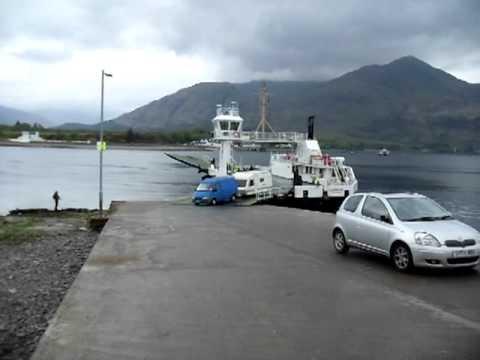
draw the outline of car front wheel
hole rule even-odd
[[[217,200],[216,199],[212,199],[211,201],[211,205],[214,206],[217,204]]]
[[[413,267],[413,261],[412,256],[410,250],[407,245],[400,243],[401,244],[396,244],[392,250],[391,259],[395,269],[401,272],[406,272],[410,271]]]
[[[345,236],[341,230],[335,230],[334,234],[333,235],[333,243],[335,251],[340,254],[345,254],[348,252],[349,248],[348,244],[347,244]]]

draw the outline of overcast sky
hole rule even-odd
[[[385,0],[269,0],[222,1],[212,0],[138,0],[134,1],[0,0],[0,104],[26,110],[47,109],[74,109],[95,113],[99,103],[100,75],[102,67],[115,76],[106,83],[106,117],[115,116],[182,88],[203,81],[246,81],[254,79],[329,79],[364,65],[386,63],[405,55],[413,55],[466,81],[480,83],[480,0],[389,1]]]

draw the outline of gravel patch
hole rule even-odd
[[[29,359],[33,353],[39,340],[59,306],[65,294],[73,282],[89,254],[97,239],[98,234],[87,229],[86,217],[67,217],[60,216],[40,218],[34,228],[41,234],[31,241],[11,242],[0,242],[0,359]]]

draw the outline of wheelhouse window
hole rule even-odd
[[[381,221],[385,221],[390,218],[388,211],[384,204],[376,197],[368,196],[366,199],[362,209],[362,215],[377,220]]]
[[[349,198],[346,202],[343,208],[345,210],[351,212],[355,212],[358,207],[359,204],[363,197],[363,195],[357,195]]]
[[[227,121],[220,121],[220,126],[221,130],[229,130],[229,122]]]
[[[238,131],[239,127],[239,122],[233,121],[235,122],[231,122],[230,125],[230,130],[234,131]]]

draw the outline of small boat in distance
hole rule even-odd
[[[388,149],[384,148],[383,147],[380,151],[379,149],[378,155],[381,156],[386,156],[390,155],[390,151]]]

